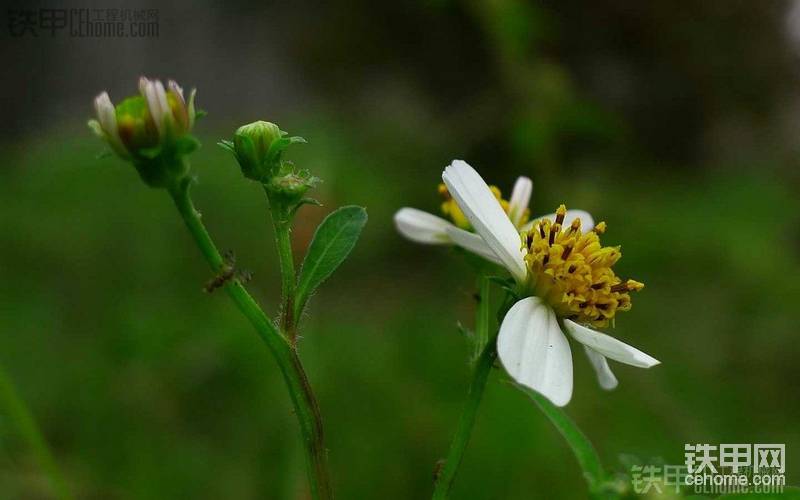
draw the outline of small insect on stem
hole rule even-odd
[[[253,273],[248,270],[236,270],[235,265],[236,259],[233,251],[229,250],[223,256],[224,261],[219,273],[206,284],[203,289],[207,293],[211,293],[220,288],[232,280],[236,280],[243,284],[248,282],[253,278]]]
[[[230,249],[223,255],[224,262],[220,270],[216,276],[207,282],[203,289],[207,293],[211,293],[225,285],[225,284],[236,276],[235,261],[235,254]]]

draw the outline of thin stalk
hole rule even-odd
[[[476,314],[475,336],[476,340],[475,346],[476,348],[474,355],[476,360],[479,357],[489,342],[489,320],[490,316],[489,297],[489,293],[491,282],[486,276],[481,275],[478,280],[479,293],[478,300],[480,301]]]
[[[295,318],[293,317],[296,285],[296,275],[291,240],[291,217],[282,205],[269,199],[268,195],[272,222],[274,230],[282,280],[282,303],[279,322],[283,331],[287,333],[290,341],[294,342],[296,337]]]
[[[304,445],[308,476],[312,498],[319,500],[328,500],[333,498],[327,463],[327,450],[324,444],[322,422],[318,405],[300,360],[294,347],[269,319],[240,282],[234,278],[226,284],[225,289],[240,311],[250,322],[272,353],[279,366],[291,398],[300,427]],[[170,186],[169,192],[193,239],[213,271],[218,273],[223,269],[224,261],[216,246],[202,223],[200,213],[195,209],[189,194],[189,180]]]
[[[467,399],[457,424],[456,431],[452,441],[444,464],[436,481],[432,498],[436,500],[443,500],[448,498],[450,490],[453,484],[474,426],[479,406],[492,368],[497,357],[496,344],[496,337],[489,338],[489,280],[482,276],[480,287],[481,291],[475,326],[477,339],[487,339],[484,347],[474,366],[473,376],[469,389]]]
[[[42,433],[27,406],[17,392],[4,370],[0,366],[0,408],[3,408],[9,420],[15,424],[19,432],[28,443],[41,467],[49,477],[55,497],[62,500],[70,500],[74,499],[69,491],[52,454],[49,449]]]

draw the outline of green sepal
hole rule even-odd
[[[191,153],[195,151],[201,147],[200,141],[193,136],[189,135],[186,135],[179,138],[175,141],[174,146],[176,153],[180,155],[186,155]]]
[[[316,199],[309,197],[304,197],[297,202],[290,210],[290,217],[294,217],[294,216],[299,209],[300,208],[305,205],[311,205],[321,207],[324,205]]]
[[[268,149],[266,157],[266,163],[272,167],[279,166],[278,165],[282,152],[292,144],[304,144],[308,142],[305,139],[297,136],[291,137],[282,137],[273,141]]]
[[[137,151],[137,155],[149,160],[153,160],[161,154],[163,150],[161,146],[155,146],[157,147],[146,148],[142,148]]]
[[[513,288],[514,284],[514,280],[508,277],[494,276],[488,276],[488,279],[492,282],[504,288]]]
[[[228,140],[221,140],[217,142],[218,147],[219,146],[223,149],[230,152],[235,155],[236,155],[235,147],[233,142]]]

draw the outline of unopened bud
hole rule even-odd
[[[273,176],[282,175],[285,171],[281,157],[283,152],[289,145],[297,143],[306,143],[302,137],[290,137],[275,124],[267,121],[257,121],[238,128],[234,135],[233,141],[222,141],[217,144],[234,154],[240,166],[245,177],[268,185]]]
[[[270,149],[274,142],[280,139],[283,135],[279,127],[271,122],[263,121],[258,121],[239,127],[235,133],[233,142],[235,154],[245,176],[255,180],[262,180],[269,177],[272,169],[268,156]]]

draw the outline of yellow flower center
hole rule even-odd
[[[441,212],[451,220],[457,227],[467,230],[472,230],[471,225],[466,217],[461,210],[456,202],[451,196],[445,184],[441,182],[438,186],[438,192],[443,201],[441,205]],[[509,201],[502,198],[501,190],[497,187],[493,185],[489,188],[500,204],[505,213],[509,214]],[[526,208],[520,224],[521,225],[527,222],[529,212]]]
[[[521,236],[523,248],[527,250],[525,261],[529,271],[530,292],[551,304],[558,316],[600,328],[612,324],[617,311],[627,311],[632,307],[629,292],[641,290],[645,285],[633,280],[621,280],[611,268],[621,257],[620,247],[602,247],[599,236],[605,232],[606,225],[603,221],[587,232],[582,232],[580,219],[576,218],[569,227],[563,228],[566,209],[563,204],[558,208],[554,222],[544,218]]]

